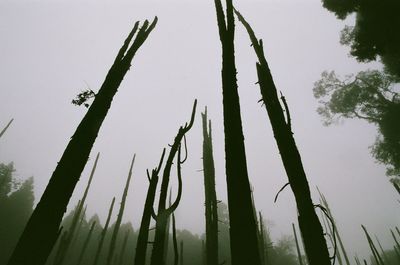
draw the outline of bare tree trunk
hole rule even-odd
[[[204,178],[205,200],[206,233],[206,257],[207,265],[218,265],[218,224],[217,201],[216,193],[215,188],[215,171],[213,155],[211,128],[211,121],[207,117],[207,107],[204,113],[202,113],[203,137],[203,166]]]
[[[120,207],[116,222],[114,228],[111,239],[108,255],[106,261],[106,265],[111,265],[111,264],[113,260],[115,248],[119,231],[121,224],[127,197],[130,183],[132,175],[132,170],[135,160],[136,154],[135,154],[132,159],[130,166],[128,175],[123,193],[120,205]]]
[[[98,244],[96,252],[94,256],[94,260],[93,265],[97,265],[99,260],[102,248],[104,241],[108,228],[113,210],[114,205],[115,201],[115,197],[113,197],[109,210],[106,222],[104,227],[101,233],[100,239]]]
[[[271,75],[269,67],[264,55],[262,40],[258,41],[253,31],[250,26],[240,14],[236,12],[240,20],[248,32],[254,49],[258,58],[257,71],[262,98],[266,108],[271,124],[273,131],[289,182],[294,194],[298,211],[298,219],[301,232],[304,240],[306,252],[310,265],[330,265],[330,260],[326,242],[323,233],[322,227],[314,208],[307,179],[297,147],[291,129],[291,124],[289,110],[283,97],[281,97],[287,113],[287,120],[285,120],[284,113],[279,101],[276,88]]]
[[[162,153],[158,167],[153,169],[151,175],[147,172],[149,183],[145,204],[143,212],[142,217],[140,228],[137,241],[134,263],[136,265],[145,265],[147,249],[149,233],[149,229],[153,207],[154,202],[155,198],[157,185],[159,177],[158,175],[160,171],[163,161],[165,154],[165,147]]]
[[[7,130],[12,123],[14,119],[11,119],[8,123],[3,129],[0,133],[0,139],[3,135]]]
[[[78,223],[79,219],[81,215],[91,184],[94,174],[96,170],[99,157],[100,153],[97,154],[97,155],[92,169],[90,175],[86,188],[78,206],[76,212],[73,216],[73,219],[69,230],[65,232],[65,237],[62,237],[60,242],[60,246],[59,248],[60,252],[56,256],[54,263],[56,265],[60,265],[63,263],[66,256],[70,247],[73,237],[77,234],[75,233]]]
[[[225,159],[230,225],[230,243],[231,249],[232,265],[260,265],[260,258],[257,239],[257,228],[251,201],[251,190],[248,175],[240,109],[239,97],[237,89],[234,43],[234,20],[232,0],[226,0],[226,20],[222,5],[221,0],[215,0],[215,4],[220,38],[222,46],[222,81],[223,103],[224,126],[225,138]]]
[[[167,223],[168,217],[178,208],[182,193],[182,188],[181,165],[187,158],[186,140],[185,143],[185,149],[186,153],[185,158],[181,161],[181,142],[184,138],[186,134],[191,128],[194,121],[197,103],[197,100],[195,100],[193,107],[190,123],[180,127],[172,145],[164,168],[159,199],[157,215],[155,216],[156,222],[156,228],[151,259],[151,265],[165,265],[164,255],[165,247],[165,241],[167,230]],[[167,208],[166,203],[168,188],[172,164],[177,153],[177,159],[176,163],[177,167],[178,185],[178,194],[173,204]]]
[[[157,23],[156,17],[150,26],[148,21],[144,22],[131,46],[129,47],[131,41],[138,28],[139,24],[137,22],[118,54],[108,74],[93,103],[80,123],[66,148],[38,204],[32,214],[20,238],[7,265],[44,265],[47,259],[57,238],[59,227],[71,196],[83,170],[87,162],[91,150],[101,126],[105,118],[120,84],[131,65],[131,62],[136,52],[144,42]]]

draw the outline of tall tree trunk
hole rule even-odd
[[[156,228],[151,259],[151,265],[165,265],[164,255],[165,247],[165,241],[167,230],[167,221],[169,216],[175,211],[179,204],[182,193],[182,188],[181,165],[187,158],[186,140],[185,143],[185,149],[186,153],[185,158],[181,161],[181,142],[184,138],[186,134],[191,128],[194,121],[197,103],[197,100],[195,100],[193,107],[190,123],[180,127],[172,145],[164,168],[159,199],[157,215],[155,216],[156,222]],[[178,181],[178,191],[177,196],[173,204],[167,208],[166,203],[168,188],[172,164],[177,153],[177,161],[176,161]]]
[[[262,40],[258,41],[253,31],[250,26],[238,12],[236,12],[240,20],[245,27],[249,34],[253,47],[258,58],[257,67],[257,72],[262,98],[266,108],[286,173],[297,204],[299,226],[304,240],[306,252],[310,265],[330,265],[330,260],[326,242],[323,233],[322,227],[314,208],[307,179],[297,147],[291,129],[290,113],[285,100],[281,98],[285,107],[287,115],[287,120],[285,120],[284,113],[279,101],[276,88],[267,62],[264,55]]]
[[[60,246],[59,248],[60,252],[56,256],[54,263],[54,265],[60,265],[63,263],[72,242],[73,237],[77,235],[76,234],[75,232],[78,225],[78,222],[82,212],[91,184],[94,174],[96,170],[99,157],[100,153],[97,154],[97,155],[92,169],[90,175],[86,188],[82,197],[79,203],[78,202],[78,207],[75,214],[73,215],[73,219],[69,230],[67,231],[66,232],[65,237],[62,237],[60,242]]]
[[[96,222],[94,220],[91,226],[88,234],[85,240],[78,259],[77,265],[80,265],[83,259],[85,253],[90,241],[93,231],[95,227]]]
[[[114,253],[119,231],[121,224],[127,197],[130,183],[132,175],[132,170],[135,160],[136,154],[135,154],[132,159],[130,166],[128,175],[123,193],[120,205],[120,207],[116,222],[114,228],[111,239],[109,250],[106,261],[106,265],[110,265],[113,261]]]
[[[115,201],[115,197],[113,197],[109,210],[106,222],[104,227],[101,233],[100,239],[98,244],[96,252],[94,256],[94,260],[93,265],[97,265],[99,260],[103,244],[104,244],[104,240],[107,232],[111,217],[112,214]]]
[[[215,0],[215,4],[220,38],[222,46],[222,81],[223,103],[224,126],[225,138],[225,161],[227,184],[229,216],[230,220],[230,240],[232,263],[234,265],[260,265],[260,258],[257,240],[257,228],[251,201],[251,192],[247,169],[245,149],[240,110],[239,98],[237,88],[236,71],[234,49],[234,20],[232,0],[226,0],[226,21],[222,5],[220,0]]]
[[[204,179],[205,201],[206,234],[206,257],[207,265],[218,265],[218,224],[217,201],[216,193],[215,188],[215,171],[213,155],[211,128],[211,121],[207,117],[207,107],[202,115],[203,137],[203,165]]]
[[[131,46],[129,47],[131,41],[138,28],[139,23],[136,23],[133,29],[125,41],[107,75],[105,80],[88,111],[77,128],[66,148],[38,204],[32,214],[20,238],[7,265],[41,265],[45,264],[47,258],[50,253],[58,235],[60,223],[65,212],[72,193],[87,162],[89,155],[102,123],[106,116],[114,96],[127,71],[129,70],[133,57],[138,49],[144,42],[157,23],[156,17],[150,26],[148,21],[144,22]]]
[[[149,179],[149,185],[145,202],[140,228],[138,236],[135,255],[134,262],[135,265],[145,265],[147,249],[149,233],[149,229],[153,208],[159,176],[158,175],[160,171],[163,161],[165,154],[165,147],[162,153],[158,167],[152,170],[151,176],[147,170],[148,181]]]
[[[3,129],[0,133],[0,139],[3,135],[7,130],[12,123],[14,119],[12,118],[8,123]]]

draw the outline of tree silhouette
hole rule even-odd
[[[110,265],[112,263],[114,255],[118,234],[122,221],[122,219],[125,207],[127,195],[128,195],[129,186],[132,175],[132,170],[134,163],[136,155],[137,154],[135,154],[132,159],[130,166],[128,175],[123,193],[120,205],[120,209],[117,218],[113,231],[109,249],[106,261],[106,265]]]
[[[350,14],[355,13],[356,17],[354,26],[346,26],[342,32],[341,37],[341,43],[351,47],[350,53],[360,61],[367,61],[376,60],[378,56],[384,65],[386,70],[400,79],[400,37],[398,33],[400,26],[400,19],[397,17],[400,12],[400,5],[398,1],[388,0],[375,1],[373,0],[360,1],[356,0],[322,0],[323,6],[332,12],[334,12],[339,19],[344,19]]]
[[[322,117],[325,125],[330,125],[343,118],[353,118],[362,119],[377,126],[379,134],[371,150],[374,157],[380,162],[387,166],[387,175],[393,177],[400,177],[400,124],[399,120],[400,114],[400,93],[395,77],[387,73],[375,70],[368,70],[360,72],[355,75],[351,75],[342,80],[336,75],[334,71],[328,72],[323,72],[319,81],[315,82],[313,90],[315,98],[319,99],[320,106],[317,110]]]
[[[147,246],[148,245],[149,229],[153,208],[159,176],[158,175],[161,169],[161,168],[165,154],[165,148],[164,148],[158,165],[154,170],[153,168],[151,175],[147,170],[147,176],[149,181],[149,185],[147,193],[143,212],[141,222],[137,243],[136,248],[134,263],[136,265],[144,265],[146,260]]]
[[[303,238],[306,252],[310,265],[330,265],[330,258],[320,221],[317,216],[314,207],[311,196],[306,174],[303,167],[300,154],[297,148],[291,128],[291,120],[288,106],[284,97],[280,97],[286,110],[286,120],[278,97],[277,92],[263,49],[263,44],[262,40],[258,40],[251,27],[241,14],[236,11],[237,16],[247,30],[253,47],[257,56],[258,60],[256,64],[258,79],[263,102],[269,117],[273,132],[290,185],[295,197],[298,213],[298,218],[300,230]]]
[[[182,185],[181,166],[185,161],[187,157],[187,149],[185,143],[185,149],[186,153],[183,161],[181,158],[181,143],[187,133],[192,127],[194,122],[197,104],[197,100],[195,100],[192,111],[190,121],[183,126],[180,127],[172,145],[163,171],[161,187],[157,212],[153,211],[156,222],[155,234],[154,239],[153,248],[151,256],[151,265],[165,265],[165,243],[166,233],[168,233],[167,228],[168,219],[172,213],[176,210],[180,202],[182,193]],[[172,164],[175,157],[176,157],[177,161],[176,160],[178,183],[178,190],[176,200],[168,207],[166,207],[167,194],[170,178]]]
[[[248,175],[240,108],[239,97],[237,89],[234,41],[234,35],[235,27],[232,0],[226,0],[226,20],[222,5],[221,0],[214,0],[216,9],[219,34],[222,47],[222,85],[224,126],[225,140],[225,162],[230,223],[230,237],[232,265],[245,265],[249,264],[256,265],[260,265],[260,258],[257,240],[257,227],[254,212],[252,206],[250,185]]]
[[[137,51],[144,42],[157,23],[157,17],[151,24],[146,20],[138,31],[139,22],[137,22],[125,41],[107,75],[104,82],[96,96],[94,101],[79,125],[66,148],[40,200],[28,222],[28,223],[8,263],[10,265],[41,265],[45,263],[59,234],[59,226],[73,191],[86,164],[91,150],[96,138],[102,123],[106,116],[114,96],[126,73],[129,69],[133,58]],[[136,31],[138,33],[130,46],[130,44]]]
[[[203,139],[203,167],[204,179],[205,201],[206,234],[206,240],[205,244],[206,248],[206,255],[207,265],[218,265],[218,215],[217,198],[215,188],[215,173],[212,142],[212,137],[211,120],[208,120],[207,115],[207,107],[202,115]]]

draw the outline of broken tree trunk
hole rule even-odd
[[[226,0],[226,20],[222,5],[221,0],[214,0],[216,9],[220,40],[222,45],[222,81],[223,103],[224,126],[225,138],[225,161],[230,228],[230,243],[231,249],[232,265],[260,265],[260,258],[257,237],[257,227],[252,206],[250,183],[249,183],[242,125],[241,119],[239,97],[237,89],[234,43],[234,17],[232,0]]]
[[[115,197],[113,197],[109,210],[106,222],[104,227],[101,233],[100,238],[95,255],[93,265],[97,265],[99,261],[100,256],[105,237],[107,232],[111,217],[112,214],[115,201]]]
[[[149,185],[145,202],[140,228],[138,236],[135,255],[134,264],[137,265],[144,265],[146,260],[147,246],[148,245],[149,229],[153,208],[159,176],[158,175],[160,171],[163,161],[165,154],[165,147],[162,153],[158,167],[152,170],[151,176],[147,170],[147,176],[149,181]]]
[[[250,37],[253,47],[258,58],[256,65],[258,78],[263,101],[267,111],[273,131],[287,176],[297,204],[299,225],[302,236],[304,240],[305,248],[310,265],[330,265],[330,259],[321,224],[318,218],[313,204],[307,179],[297,147],[291,129],[291,123],[289,111],[285,100],[283,96],[281,98],[285,107],[287,115],[287,119],[285,119],[284,113],[280,103],[275,85],[267,62],[264,55],[262,40],[257,39],[251,27],[240,14],[241,13],[235,12],[246,29]]]
[[[69,230],[66,232],[65,237],[61,237],[60,245],[59,249],[60,251],[56,257],[54,263],[56,265],[61,265],[64,261],[65,258],[72,243],[73,238],[77,235],[76,234],[75,232],[78,226],[78,222],[82,212],[91,184],[94,174],[96,170],[99,157],[100,153],[97,154],[97,155],[92,169],[90,175],[86,188],[78,206],[75,213]]]
[[[207,115],[207,107],[202,115],[203,137],[203,167],[204,179],[205,201],[205,208],[206,230],[206,260],[208,265],[218,265],[218,224],[217,201],[216,193],[215,188],[215,171],[213,155],[211,128],[211,120],[208,120]]]
[[[119,231],[121,224],[127,197],[130,183],[132,175],[132,170],[135,160],[136,154],[135,154],[132,159],[130,166],[128,175],[123,193],[120,205],[120,207],[116,222],[114,228],[111,239],[110,245],[106,262],[107,265],[111,265],[111,264],[113,260],[115,249]]]
[[[186,123],[185,125],[180,127],[172,145],[164,168],[163,173],[160,193],[157,214],[155,214],[156,224],[156,228],[152,253],[151,256],[151,265],[165,265],[164,255],[165,247],[165,241],[167,230],[167,225],[168,217],[178,208],[182,193],[182,185],[181,166],[185,161],[187,157],[187,151],[186,142],[184,138],[187,132],[192,128],[196,112],[197,100],[195,100],[189,124]],[[171,206],[167,208],[166,205],[167,195],[170,177],[171,169],[175,156],[177,156],[176,167],[177,165],[178,187],[177,197]],[[183,139],[185,143],[185,158],[181,161],[181,143]]]
[[[40,200],[32,214],[20,238],[7,265],[44,265],[47,259],[57,238],[59,227],[71,196],[83,170],[87,162],[91,150],[103,122],[111,105],[114,96],[126,73],[130,68],[132,59],[137,51],[144,42],[157,23],[157,17],[150,25],[147,19],[138,31],[139,23],[137,22],[125,41],[117,56],[92,104],[73,135],[64,152]],[[137,35],[130,47],[129,46],[133,37],[138,29]]]
[[[0,139],[3,135],[7,130],[12,123],[14,119],[12,118],[8,123],[3,129],[0,133]]]

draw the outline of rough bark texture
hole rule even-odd
[[[211,121],[208,120],[207,115],[207,108],[203,114],[202,112],[203,138],[203,167],[204,179],[205,201],[205,208],[206,230],[206,257],[207,265],[218,265],[218,224],[217,201],[216,193],[215,188],[215,171],[213,155],[211,128]]]
[[[100,153],[97,154],[97,155],[92,169],[90,175],[86,188],[82,197],[79,203],[75,213],[69,230],[65,232],[61,238],[60,242],[59,251],[55,257],[54,265],[61,265],[64,261],[65,257],[66,257],[72,243],[73,238],[77,235],[75,232],[78,226],[79,219],[82,215],[83,207],[85,203],[93,178],[94,174],[96,170],[99,157]]]
[[[106,222],[104,227],[101,233],[100,239],[96,251],[94,260],[93,265],[97,265],[99,261],[100,256],[105,237],[107,232],[111,217],[112,214],[115,201],[115,197],[113,197],[109,210]]]
[[[181,164],[186,160],[187,154],[186,141],[185,144],[186,155],[183,161],[181,159],[181,143],[184,138],[186,133],[191,129],[194,121],[197,103],[197,100],[195,100],[193,108],[190,123],[180,127],[172,145],[164,168],[159,199],[158,209],[156,217],[156,228],[151,259],[151,265],[165,265],[164,255],[165,247],[165,241],[167,230],[168,217],[175,211],[179,204],[181,198],[182,192]],[[177,153],[177,161],[176,161],[178,180],[178,191],[177,196],[173,204],[167,208],[166,204],[168,188],[172,164]]]
[[[135,154],[132,159],[130,166],[128,175],[123,193],[120,205],[120,207],[116,222],[114,228],[111,239],[110,245],[106,262],[107,265],[111,265],[112,261],[113,261],[115,249],[119,231],[121,224],[127,197],[130,183],[132,175],[132,170],[135,160],[136,154]]]
[[[146,39],[157,23],[156,17],[150,26],[147,20],[139,31],[130,48],[129,45],[138,27],[137,22],[119,52],[101,87],[92,104],[73,135],[64,152],[38,204],[32,214],[20,238],[7,265],[44,265],[58,236],[59,228],[62,218],[66,210],[68,203],[81,174],[87,162],[89,155],[102,123],[105,118],[120,84],[131,65],[131,62],[136,52]]]
[[[283,110],[280,104],[275,85],[267,62],[264,55],[262,41],[257,39],[253,31],[250,26],[237,11],[238,18],[243,24],[248,32],[254,49],[258,58],[257,71],[262,98],[266,108],[271,124],[273,131],[289,182],[294,194],[298,211],[298,219],[301,233],[304,240],[305,248],[310,265],[330,265],[330,260],[326,242],[323,233],[322,227],[314,208],[306,175],[302,163],[301,158],[295,143],[291,129],[291,124],[289,111],[286,102],[282,96],[287,115],[286,121]]]
[[[134,263],[136,265],[144,265],[146,260],[147,246],[148,245],[149,229],[153,208],[159,176],[158,175],[160,171],[163,161],[165,154],[165,149],[164,147],[158,167],[152,170],[151,176],[147,170],[149,185],[146,198],[139,232],[137,242]]]
[[[222,5],[220,0],[215,0],[219,33],[222,46],[222,80],[223,102],[224,127],[225,137],[225,153],[229,216],[230,220],[230,240],[232,263],[234,265],[260,265],[259,250],[257,240],[257,228],[251,201],[251,192],[249,183],[241,118],[239,98],[237,88],[234,48],[234,20],[232,0],[226,0],[226,21]]]

